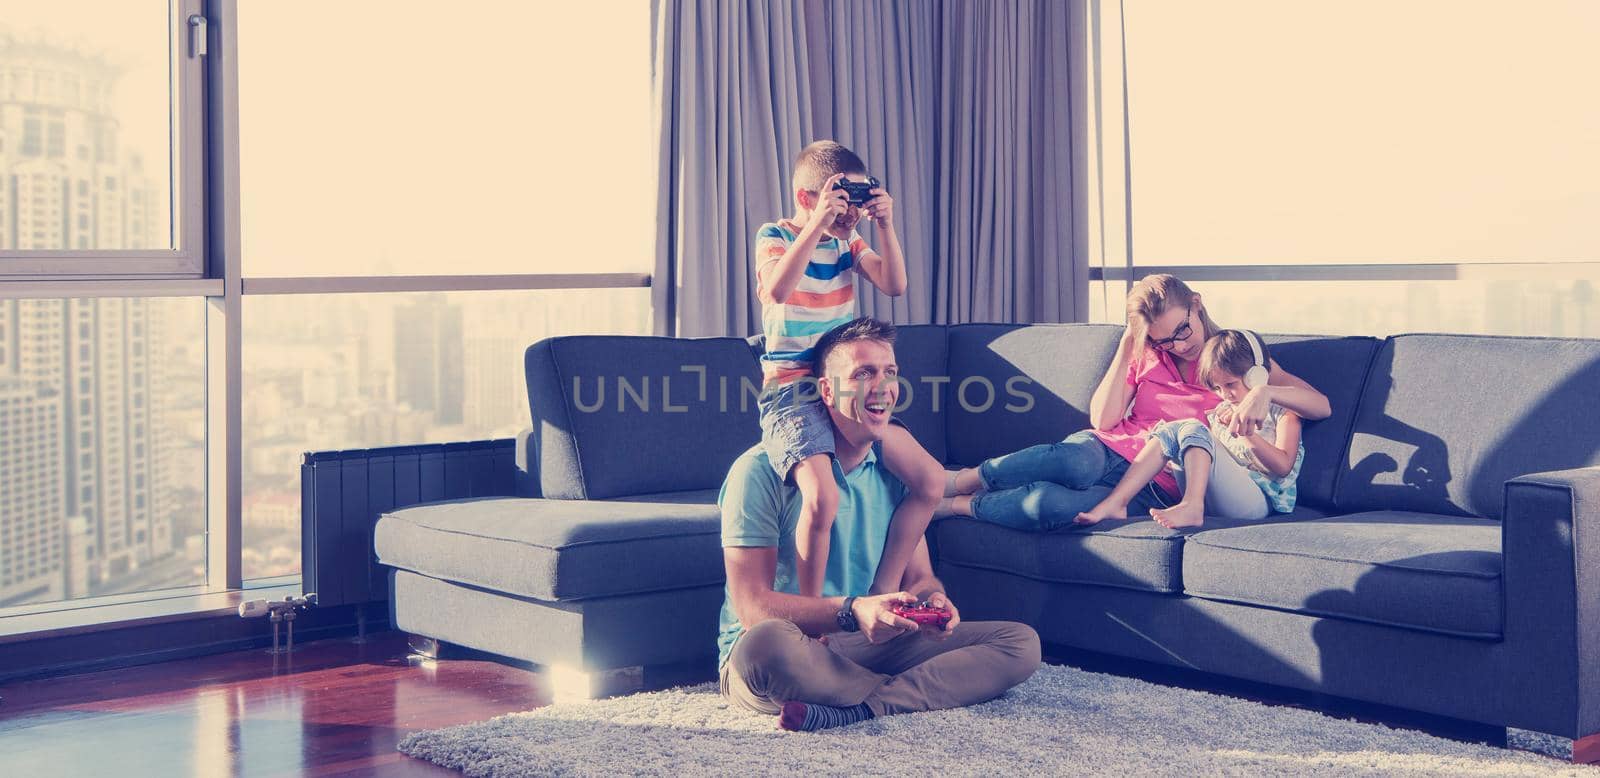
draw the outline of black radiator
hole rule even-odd
[[[373,529],[379,517],[387,512],[416,504],[453,499],[516,495],[515,439],[496,440],[307,453],[302,461],[302,590],[317,593],[320,605],[353,604],[387,599],[386,571],[377,562],[373,545]]]

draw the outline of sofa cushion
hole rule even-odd
[[[1297,483],[1298,502],[1324,506],[1332,506],[1336,477],[1341,469],[1365,380],[1380,341],[1369,337],[1329,337],[1262,334],[1272,356],[1283,368],[1310,383],[1329,398],[1332,414],[1328,419],[1305,422],[1303,438],[1306,453]]]
[[[597,499],[673,490],[718,488],[731,463],[759,438],[758,408],[747,387],[760,388],[759,368],[748,344],[740,338],[687,339],[620,336],[576,336],[545,339],[527,349],[525,360],[529,398],[534,426],[541,495],[562,499]]]
[[[720,584],[725,577],[719,538],[721,517],[715,504],[698,502],[703,492],[680,502],[580,501],[527,498],[490,498],[419,505],[384,514],[375,527],[374,544],[381,564],[485,589],[548,601],[572,600]]]
[[[1428,335],[1405,335],[1390,339],[1381,347],[1363,395],[1345,465],[1336,486],[1335,505],[1343,511],[1386,509],[1502,517],[1505,482],[1517,476],[1600,464],[1600,340]]]
[[[1060,441],[1072,433],[1089,427],[1088,402],[1112,357],[1123,330],[1122,326],[1091,324],[1033,325],[968,324],[949,327],[949,384],[944,388],[948,442],[947,462],[966,466],[1035,444]],[[973,379],[962,393],[962,382]]]
[[[1150,521],[1108,521],[1094,526],[1046,533],[1020,531],[972,519],[956,518],[939,521],[934,526],[940,564],[992,570],[1045,582],[1095,584],[1158,592],[1181,592],[1180,561],[1184,536]]]
[[[1501,529],[1497,522],[1481,518],[1380,511],[1297,522],[1284,522],[1201,531],[1188,537],[1183,551],[1182,574],[1185,592],[1193,596],[1478,638],[1497,638],[1502,634]]]

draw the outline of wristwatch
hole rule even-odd
[[[855,632],[859,630],[859,626],[856,617],[853,612],[853,604],[857,597],[855,596],[849,596],[844,599],[842,607],[836,616],[836,623],[842,631],[849,632]]]

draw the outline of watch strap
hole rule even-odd
[[[841,608],[836,617],[836,621],[841,630],[848,632],[854,632],[859,631],[859,625],[853,611],[853,604],[857,597],[855,596],[848,596],[844,600]]]

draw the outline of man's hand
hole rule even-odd
[[[933,632],[933,636],[937,639],[946,639],[961,621],[959,611],[943,592],[932,592],[926,600],[935,607],[943,608],[950,613],[950,620],[941,628],[931,625],[922,625]]]
[[[867,638],[870,643],[876,644],[886,642],[907,632],[917,630],[920,626],[915,622],[895,614],[890,608],[897,603],[915,603],[917,598],[904,591],[872,596],[859,596],[852,604],[852,610],[855,616],[860,630]]]
[[[846,213],[849,207],[847,192],[842,189],[835,189],[835,184],[846,175],[841,173],[829,177],[817,194],[818,198],[811,211],[810,222],[820,229],[824,229],[832,225],[838,217]]]
[[[874,197],[866,202],[863,206],[868,218],[872,220],[880,231],[893,230],[893,199],[884,188],[879,187],[870,191]]]

